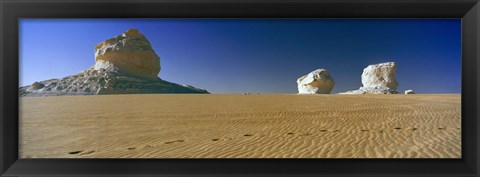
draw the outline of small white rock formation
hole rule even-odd
[[[298,93],[301,94],[330,94],[330,93],[336,83],[330,74],[326,69],[318,69],[310,73],[301,77],[297,80]]]
[[[398,86],[398,83],[396,79],[396,62],[387,62],[378,64],[370,65],[364,68],[361,78],[363,86],[356,90],[344,92],[339,94],[394,94],[398,93],[396,90]]]
[[[97,70],[104,69],[107,71],[119,71],[132,76],[150,79],[156,79],[158,74],[160,71],[160,59],[153,49],[148,39],[136,29],[130,29],[122,34],[106,40],[98,44],[95,48],[95,61],[94,69]]]
[[[362,90],[354,90],[350,91],[337,93],[340,94],[365,94],[366,92]]]
[[[405,92],[403,93],[408,94],[414,94],[416,93],[412,90],[405,90]]]

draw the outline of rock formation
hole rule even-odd
[[[341,92],[337,94],[365,94],[366,92],[362,90],[358,89],[360,90],[353,90],[345,92]]]
[[[156,79],[158,74],[160,71],[160,59],[152,48],[150,43],[145,36],[135,29],[131,29],[122,34],[106,40],[98,44],[95,48],[95,61],[94,70],[104,69],[108,71],[111,70],[117,70],[123,72],[123,74],[138,77],[152,79]]]
[[[405,92],[403,93],[408,94],[414,94],[416,93],[412,90],[405,90]]]
[[[43,84],[38,82],[34,82],[31,86],[30,89],[33,90],[38,90],[43,88],[46,86]]]
[[[383,63],[371,65],[367,66],[363,71],[361,78],[363,86],[356,90],[344,92],[339,94],[394,94],[398,93],[396,90],[398,86],[398,83],[396,79],[396,64],[393,62],[386,62],[388,63]]]
[[[74,75],[58,79],[52,79],[34,83],[28,86],[20,87],[19,92],[20,96],[49,96],[72,95],[121,94],[165,93],[209,93],[203,89],[199,89],[189,85],[184,86],[162,80],[157,76],[160,70],[160,59],[154,51],[150,43],[145,36],[135,29],[131,29],[124,33],[102,42],[95,47],[95,64],[86,70]]]
[[[383,63],[372,65],[367,66],[363,71],[361,78],[362,80],[363,87],[372,88],[378,87],[379,88],[387,88],[390,90],[396,90],[398,85],[398,83],[396,79],[396,64],[393,62],[386,62],[388,63]]]
[[[328,71],[324,69],[318,69],[310,73],[301,77],[297,80],[298,93],[301,94],[330,94],[330,93],[336,83]]]

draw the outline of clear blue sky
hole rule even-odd
[[[398,90],[412,89],[419,93],[461,93],[461,19],[270,19],[73,19],[20,19],[20,85],[28,85],[34,82],[76,74],[94,64],[94,47],[99,43],[123,32],[130,28],[137,28],[149,39],[154,49],[161,58],[161,69],[159,77],[165,80],[181,84],[187,84],[206,89],[212,93],[297,93],[296,79],[316,69],[324,68],[330,71],[336,83],[332,93],[358,89],[361,85],[361,74],[366,65],[392,61],[397,63],[397,79],[399,83]]]

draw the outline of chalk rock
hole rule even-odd
[[[151,79],[156,79],[160,70],[160,59],[153,49],[148,39],[136,29],[130,29],[122,34],[106,40],[98,44],[95,48],[95,62],[94,69],[97,70],[104,69],[108,71],[113,71],[118,72],[136,77]]]
[[[147,94],[170,93],[194,93],[205,94],[210,93],[206,90],[187,85],[184,86],[163,80],[158,77],[160,69],[160,59],[153,50],[148,40],[138,30],[132,29],[120,35],[107,40],[97,45],[95,49],[95,64],[89,68],[76,74],[58,79],[53,79],[36,82],[31,85],[19,87],[19,96],[43,96],[82,95],[123,94]]]
[[[377,86],[375,87],[361,87],[358,89],[362,91],[366,94],[396,94],[399,93],[395,90],[392,90],[387,87],[383,86]]]
[[[297,80],[298,93],[301,94],[330,94],[330,93],[336,83],[330,74],[326,69],[318,69],[310,73],[301,77]]]
[[[353,90],[351,91],[343,92],[337,94],[365,94],[366,92],[362,90]]]
[[[35,82],[31,85],[30,89],[35,90],[37,90],[45,87],[45,85],[41,83],[37,82]]]
[[[367,66],[363,71],[361,78],[363,86],[363,87],[372,88],[378,87],[379,88],[386,88],[390,90],[396,90],[398,86],[398,83],[396,79],[396,66],[395,62],[386,62],[388,63],[383,63],[371,65]]]
[[[405,90],[405,92],[403,93],[408,94],[414,94],[416,93],[412,90]]]
[[[349,91],[340,93],[338,94],[395,94],[399,93],[396,90],[398,86],[398,83],[396,79],[396,64],[392,62],[383,63],[371,65],[365,67],[361,76],[362,84],[363,86],[356,90]]]

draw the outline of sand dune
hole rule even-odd
[[[20,97],[20,158],[26,158],[461,158],[461,112],[460,95],[290,95],[118,95],[96,96],[34,97]]]

